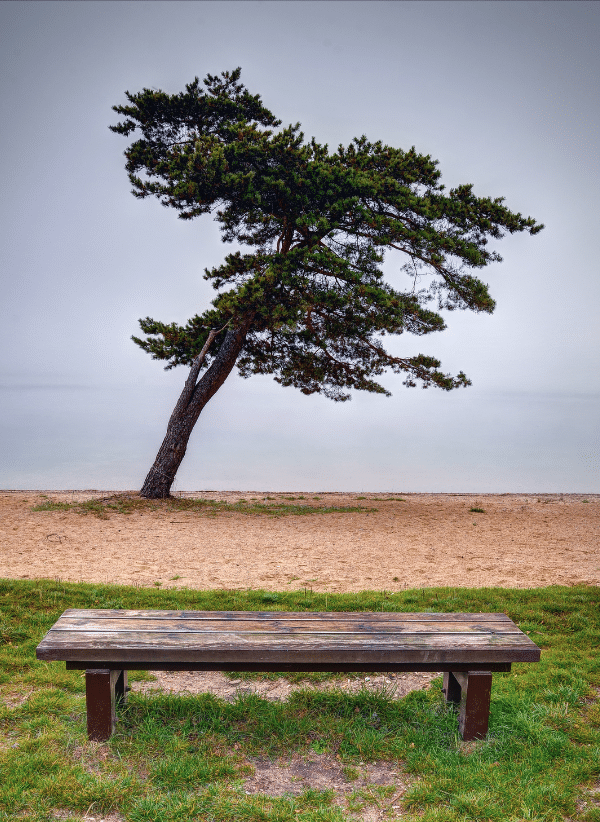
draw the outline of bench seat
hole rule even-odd
[[[504,614],[308,612],[245,612],[67,609],[35,650],[38,659],[65,661],[68,669],[85,669],[88,736],[101,741],[110,737],[116,724],[116,704],[126,698],[128,670],[206,671],[284,671],[379,672],[425,671],[444,672],[445,700],[459,705],[459,729],[463,740],[481,738],[487,734],[492,672],[510,671],[512,662],[534,662],[540,659],[540,649]]]

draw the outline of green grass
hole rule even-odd
[[[600,640],[599,589],[585,586],[524,590],[439,588],[388,594],[373,592],[339,595],[296,592],[163,590],[40,581],[0,581],[0,820],[44,822],[55,819],[81,820],[87,812],[98,818],[112,810],[129,822],[341,822],[379,808],[384,818],[431,822],[490,820],[501,822],[600,822],[598,794],[586,793],[600,777]],[[37,662],[34,648],[62,611],[70,607],[244,610],[487,611],[507,613],[544,650],[539,664],[515,664],[511,673],[494,675],[489,735],[485,741],[465,744],[458,739],[456,714],[443,704],[438,679],[429,690],[415,691],[397,702],[383,691],[298,690],[285,702],[276,704],[246,693],[230,704],[211,695],[131,694],[111,742],[101,745],[86,740],[83,672],[66,671],[63,663]],[[307,790],[296,796],[246,795],[244,785],[252,757],[335,757],[350,780],[356,780],[364,762],[388,762],[413,781],[404,797],[394,801],[386,786],[356,786],[343,808],[335,802],[335,791]],[[140,672],[131,678],[149,678]]]
[[[374,513],[378,509],[361,506],[321,506],[301,503],[297,504],[294,500],[306,500],[304,496],[282,498],[295,503],[279,502],[270,497],[266,497],[264,502],[242,499],[235,503],[198,498],[180,498],[174,497],[163,500],[144,499],[136,495],[128,494],[116,494],[108,497],[92,499],[80,502],[59,502],[47,498],[30,509],[35,512],[65,512],[69,511],[79,514],[92,514],[105,520],[112,514],[129,515],[136,512],[155,512],[190,513],[207,516],[230,513],[242,513],[248,515],[267,515],[273,517],[296,515],[363,512]]]

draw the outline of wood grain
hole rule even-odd
[[[231,669],[239,665],[299,665],[327,670],[327,666],[401,664],[415,663],[449,665],[460,662],[478,665],[540,660],[540,649],[504,614],[339,613],[142,611],[69,609],[62,615],[37,648],[38,659],[113,663],[146,662],[160,668],[160,662],[215,666]]]

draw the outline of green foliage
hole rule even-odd
[[[184,92],[172,95],[152,89],[126,94],[129,104],[112,107],[126,118],[110,129],[125,136],[139,135],[125,152],[129,177],[136,198],[155,197],[188,220],[215,211],[224,240],[250,247],[249,253],[233,252],[223,264],[205,273],[219,293],[208,310],[191,318],[185,326],[146,318],[139,321],[146,338],[132,339],[156,359],[167,361],[167,368],[191,364],[206,342],[211,328],[222,329],[216,340],[223,341],[228,322],[236,326],[252,320],[237,364],[240,375],[271,374],[281,385],[298,387],[304,394],[321,393],[339,402],[350,398],[349,389],[390,394],[376,379],[388,368],[405,376],[405,386],[436,386],[446,391],[471,383],[461,371],[456,377],[442,372],[437,358],[424,355],[397,357],[384,350],[382,337],[407,332],[420,336],[446,328],[439,309],[463,309],[491,313],[495,305],[485,283],[470,273],[502,258],[487,243],[516,232],[538,233],[543,226],[504,207],[502,198],[477,198],[469,184],[445,191],[436,162],[431,157],[359,138],[333,152],[313,139],[306,141],[298,123],[279,130],[281,122],[239,82],[241,69],[205,78],[203,90],[197,77]],[[382,265],[386,252],[399,251],[411,286],[399,291],[383,280]],[[416,288],[426,274],[432,277],[427,287]],[[210,366],[212,355],[209,351],[204,364]]]

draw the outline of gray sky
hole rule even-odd
[[[542,234],[510,236],[497,245],[505,260],[482,271],[498,304],[493,316],[454,311],[444,333],[420,339],[404,334],[395,347],[409,356],[420,352],[440,357],[444,372],[466,371],[474,386],[451,392],[403,388],[401,376],[387,375],[391,398],[358,393],[343,405],[279,386],[266,376],[242,380],[234,372],[200,417],[173,489],[540,492],[600,492],[600,349],[598,260],[600,4],[593,2],[252,2],[2,2],[0,3],[1,243],[2,308],[0,378],[1,432],[0,488],[139,488],[157,452],[188,369],[165,370],[131,342],[139,316],[181,322],[206,308],[215,293],[202,278],[203,268],[218,265],[227,251],[210,216],[186,223],[152,200],[137,201],[130,193],[122,154],[129,141],[107,130],[118,118],[110,106],[125,102],[124,92],[152,86],[174,94],[194,78],[242,66],[242,81],[285,123],[301,121],[305,135],[335,147],[359,135],[407,149],[411,146],[438,159],[446,187],[472,182],[478,196],[505,196],[507,206],[547,225]],[[385,261],[390,281],[400,286],[400,255]]]

